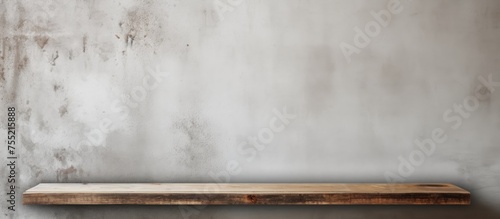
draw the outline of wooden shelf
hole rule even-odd
[[[470,204],[470,193],[465,190],[451,184],[259,184],[228,184],[154,183],[41,183],[23,193],[23,204],[56,205],[466,205]]]

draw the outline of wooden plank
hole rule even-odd
[[[45,183],[41,183],[23,193],[23,204],[58,205],[187,205],[319,205],[466,205],[470,204],[470,192],[451,184],[260,184],[233,184],[153,183]]]

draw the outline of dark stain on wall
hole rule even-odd
[[[54,156],[62,165],[66,165],[66,157],[68,154],[67,150],[63,148],[64,149],[59,149],[55,151]]]
[[[2,41],[2,55],[0,71],[0,79],[3,81],[9,80],[6,84],[9,89],[5,91],[10,102],[15,102],[19,85],[19,78],[23,71],[27,68],[29,61],[26,51],[25,44],[27,38],[22,32],[26,30],[25,25],[25,10],[19,2],[16,6],[17,17],[16,24],[7,23],[5,16],[6,9],[2,7],[2,16],[0,19],[0,29]],[[3,35],[6,33],[17,33],[20,32],[22,34],[17,34]]]
[[[56,92],[62,87],[60,85],[56,84],[54,84],[53,87],[54,92]]]
[[[54,66],[56,65],[56,61],[59,57],[59,54],[57,50],[53,55],[52,53],[52,57],[50,63],[53,67]]]
[[[2,49],[0,52],[1,53],[0,62],[0,82],[5,82],[5,61],[4,63],[5,58],[4,55],[6,51],[5,52],[6,47],[6,43],[4,38],[1,39]],[[0,25],[2,25],[1,23]]]
[[[4,82],[5,80],[5,68],[4,64],[5,56],[4,57],[6,47],[6,43],[4,38],[1,38],[0,40],[2,45],[0,53],[1,54],[0,59],[0,82]],[[0,23],[0,27],[2,25],[4,25]]]
[[[12,102],[16,99],[18,88],[19,90],[19,80],[20,76],[27,66],[29,61],[28,58],[25,53],[26,52],[25,47],[26,38],[24,37],[16,37],[12,40],[9,40],[9,42],[13,43],[14,50],[14,54],[12,54],[14,57],[14,61],[12,69],[12,75],[10,84],[11,84],[9,95]]]
[[[7,37],[5,36],[4,35],[7,30],[6,25],[7,27],[6,14],[6,7],[0,7],[0,40],[1,44],[0,53],[0,82],[6,81],[5,80],[5,57],[7,46]]]
[[[157,2],[151,1],[148,1],[138,4],[134,7],[130,8],[119,23],[122,33],[115,36],[119,39],[123,39],[125,48],[130,48],[138,46],[142,48],[153,49],[153,51],[160,45],[163,40],[163,27],[160,18],[166,14],[157,15],[155,9],[159,6],[156,6]]]
[[[68,113],[67,104],[60,106],[59,109],[59,113],[60,117],[62,117]]]
[[[214,141],[209,124],[196,116],[192,115],[191,116],[178,119],[173,125],[174,132],[181,132],[187,139],[187,143],[182,145],[177,145],[175,150],[179,159],[179,164],[195,171],[205,170],[212,167],[212,161],[217,160],[217,150],[214,144]]]
[[[62,168],[57,170],[56,173],[57,181],[60,182],[64,182],[68,181],[69,178],[77,173],[78,171],[72,164],[70,167],[66,168]]]
[[[43,49],[47,44],[49,40],[49,38],[50,37],[46,36],[40,35],[42,36],[35,36],[34,39],[37,44],[40,48],[41,49]]]
[[[82,52],[84,53],[86,52],[87,44],[87,37],[88,39],[87,35],[84,35],[82,38]]]

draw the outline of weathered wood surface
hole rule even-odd
[[[470,204],[470,193],[465,190],[451,184],[260,184],[219,184],[201,183],[197,184],[189,183],[131,183],[41,183],[23,193],[23,204],[60,205],[466,205]]]

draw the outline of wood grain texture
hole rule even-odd
[[[219,184],[201,183],[197,184],[187,183],[92,183],[85,184],[78,183],[42,183],[23,192],[23,204],[58,205],[254,205],[387,205],[470,205],[470,192],[451,184],[259,184]]]

